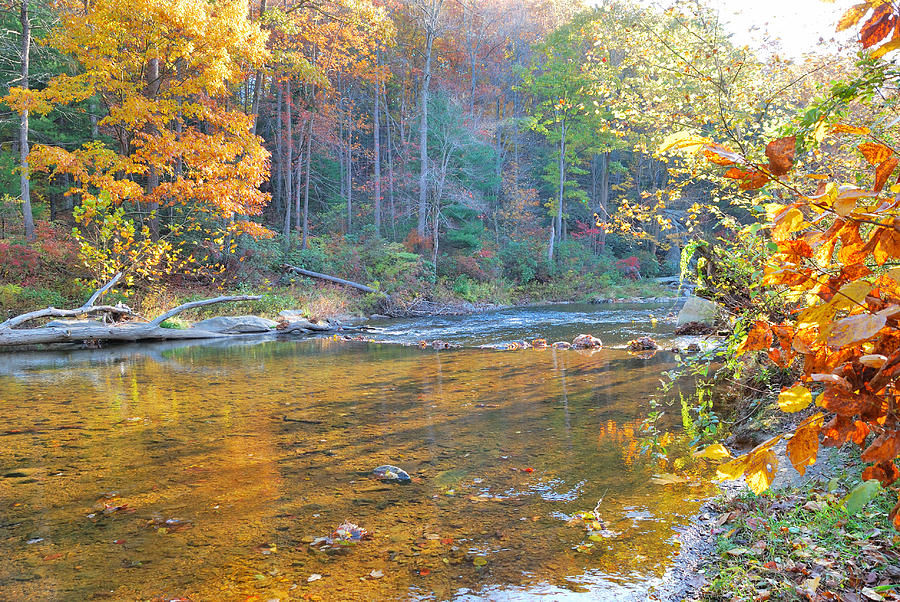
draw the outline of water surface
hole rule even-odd
[[[639,457],[636,431],[660,371],[671,365],[668,355],[642,359],[613,348],[592,353],[549,349],[508,352],[480,349],[439,351],[379,343],[314,340],[130,346],[106,350],[0,356],[0,598],[38,600],[293,600],[311,596],[323,600],[643,600],[670,566],[677,547],[672,534],[697,509],[703,490],[649,484],[650,467]],[[408,338],[489,339],[481,317],[460,319],[383,324]],[[524,328],[510,326],[516,312],[505,313],[492,342],[547,334],[535,322],[559,328],[559,336],[585,330],[583,323],[564,323],[556,309],[523,311]],[[338,556],[316,551],[307,542],[328,535],[346,519],[374,534]],[[389,462],[413,475],[410,486],[386,485],[367,476],[372,468]],[[596,507],[605,535],[591,542],[584,524],[571,518]],[[606,335],[594,322],[588,331],[614,340],[622,330],[641,330],[621,315]]]

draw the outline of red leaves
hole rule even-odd
[[[769,161],[769,171],[774,175],[779,177],[787,174],[793,165],[796,147],[796,138],[793,136],[778,139],[771,142],[766,146],[765,154]]]

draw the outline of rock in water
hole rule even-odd
[[[710,326],[714,325],[721,311],[719,305],[713,302],[699,297],[690,297],[679,312],[677,319],[677,326],[682,326],[691,322],[696,322]]]
[[[246,316],[223,316],[207,319],[194,324],[194,327],[203,330],[224,334],[238,334],[268,332],[275,328],[277,322],[256,316],[248,315]]]
[[[600,339],[588,334],[580,334],[572,341],[572,347],[578,349],[597,349],[602,348],[603,345]]]
[[[645,336],[640,338],[632,340],[628,344],[629,351],[644,351],[659,350],[659,345],[655,340],[648,336]]]
[[[392,465],[381,465],[373,470],[373,475],[380,480],[388,482],[405,483],[411,483],[411,478],[407,472],[400,468]]]

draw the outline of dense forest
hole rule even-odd
[[[713,232],[727,215],[744,217],[710,169],[670,161],[659,145],[674,132],[721,130],[744,149],[757,145],[815,98],[820,84],[853,72],[853,62],[815,56],[793,61],[732,44],[716,13],[693,1],[662,11],[624,0],[589,6],[573,0],[369,0],[157,2],[147,0],[80,2],[9,2],[4,10],[3,85],[7,93],[0,158],[3,198],[2,223],[3,305],[8,308],[60,303],[59,295],[82,298],[85,281],[102,282],[121,270],[137,296],[168,287],[285,285],[282,263],[351,278],[388,292],[494,301],[591,295],[639,278],[677,275],[681,250],[694,235]]]

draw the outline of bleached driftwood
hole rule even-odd
[[[308,277],[319,279],[355,288],[366,293],[377,293],[378,291],[372,287],[336,277],[308,270],[291,265],[285,263],[284,268],[286,269]]]
[[[94,293],[82,307],[70,310],[60,310],[52,307],[27,313],[11,318],[0,324],[0,346],[15,346],[73,342],[118,341],[163,340],[221,338],[229,335],[193,328],[183,329],[161,328],[162,322],[186,310],[218,303],[238,301],[257,300],[260,296],[225,296],[182,304],[166,312],[149,322],[128,322],[117,324],[86,324],[18,329],[14,327],[42,317],[73,317],[99,314],[135,317],[135,313],[126,306],[94,306],[96,300],[118,282],[121,275],[117,274],[110,282]]]

